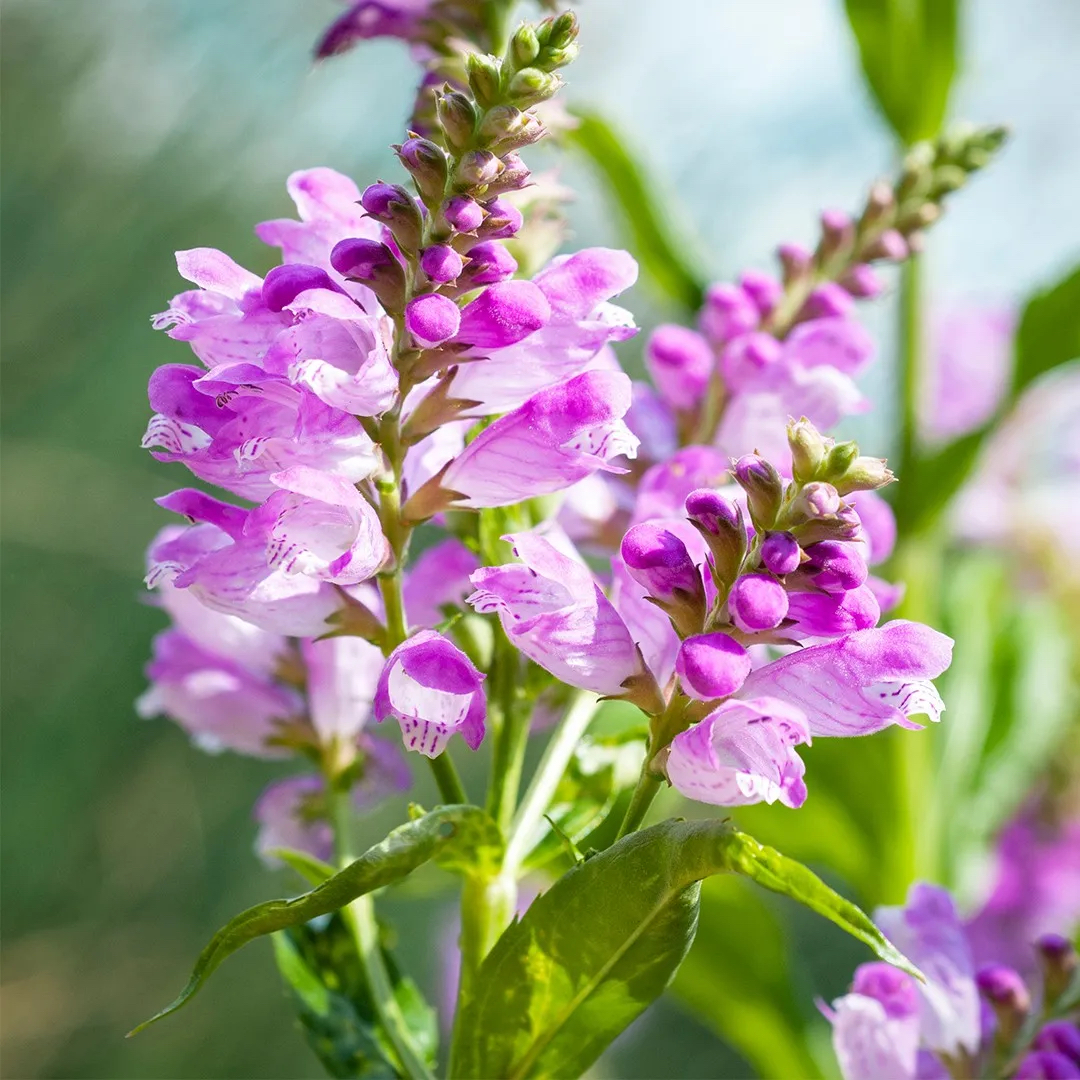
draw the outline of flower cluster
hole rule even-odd
[[[884,963],[868,963],[857,968],[850,992],[823,1009],[833,1026],[833,1043],[844,1080],[865,1080],[967,1076],[1001,1076],[1024,1080],[1063,1080],[1080,1077],[1080,1029],[1077,1025],[1077,956],[1070,942],[1053,932],[1042,935],[1034,946],[1042,972],[1033,991],[1015,969],[993,962],[976,969],[969,940],[949,892],[937,886],[917,884],[911,888],[905,908],[880,908],[874,915],[879,925],[921,970],[924,982]]]

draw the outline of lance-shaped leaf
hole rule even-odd
[[[484,810],[471,806],[443,806],[394,830],[383,840],[324,883],[299,897],[268,901],[250,908],[234,917],[214,936],[198,958],[187,986],[172,1003],[128,1034],[133,1035],[180,1008],[198,991],[221,962],[244,945],[258,937],[301,924],[344,907],[356,898],[398,881],[426,862],[437,858],[453,861],[462,858],[461,849],[475,842],[477,836],[488,836],[489,832],[478,819],[488,818]]]
[[[776,892],[793,897],[866,943],[883,959],[909,971],[915,971],[861,910],[832,891],[805,867],[761,845],[726,821],[669,821],[630,836],[569,871],[503,934],[480,968],[473,991],[457,1017],[450,1073],[455,1078],[497,1077],[511,1079],[580,1075],[627,1025],[664,991],[693,941],[698,917],[700,880],[720,872],[737,872]]]
[[[1016,334],[1014,375],[1012,392],[1014,398],[1036,378],[1053,368],[1080,357],[1080,266],[1076,266],[1063,278],[1048,288],[1038,291],[1029,298],[1024,308]]]
[[[858,43],[863,70],[878,107],[901,141],[908,144],[937,135],[944,119],[950,89],[957,65],[957,0],[845,0],[848,17]]]
[[[610,199],[619,208],[630,247],[657,288],[665,297],[679,304],[689,312],[696,312],[702,303],[707,276],[691,256],[695,246],[671,220],[670,199],[663,199],[653,190],[641,167],[611,126],[601,117],[590,114],[578,114],[578,127],[567,133],[568,140],[586,154],[599,173]]]

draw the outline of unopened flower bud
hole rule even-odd
[[[710,701],[736,693],[750,673],[751,661],[746,649],[726,633],[716,632],[691,636],[682,641],[676,660],[675,668],[685,692],[691,697],[701,701]]]
[[[874,490],[885,486],[894,480],[895,476],[887,467],[886,460],[867,456],[857,456],[841,475],[830,473],[834,487],[841,496],[857,491]]]
[[[825,482],[815,481],[805,485],[795,499],[792,508],[794,514],[807,518],[823,518],[836,514],[840,507],[840,497],[835,487]]]
[[[1013,1080],[1075,1080],[1080,1072],[1075,1063],[1066,1056],[1054,1051],[1037,1050],[1023,1056],[1012,1075]]]
[[[891,216],[896,204],[895,193],[891,184],[883,180],[879,180],[873,184],[868,195],[861,221],[863,227],[884,223]]]
[[[458,332],[461,320],[461,314],[456,304],[448,297],[435,293],[431,293],[415,297],[408,303],[405,313],[405,323],[407,331],[424,347],[434,347],[454,337]]]
[[[778,246],[777,255],[783,270],[783,282],[787,285],[802,278],[809,271],[812,261],[812,254],[800,244],[789,243]]]
[[[691,522],[703,536],[713,557],[713,572],[717,582],[725,587],[731,584],[737,573],[747,548],[746,529],[739,506],[716,491],[709,489],[696,489],[685,498],[685,510]]]
[[[821,479],[835,483],[838,478],[843,477],[859,455],[859,445],[853,441],[844,442],[836,443],[828,450],[825,461],[819,473]]]
[[[507,93],[519,108],[526,109],[554,96],[563,85],[563,79],[556,74],[544,72],[538,68],[532,67],[519,70],[511,80]]]
[[[757,327],[760,320],[760,313],[750,296],[742,288],[728,284],[723,283],[710,286],[706,292],[705,303],[699,316],[700,328],[705,335],[717,343],[724,343]]]
[[[405,279],[404,270],[389,248],[380,242],[364,238],[349,238],[339,242],[331,251],[330,260],[332,267],[346,278],[363,283],[369,287],[388,311],[400,311],[404,301],[405,289]]]
[[[325,271],[319,267],[296,263],[291,263],[275,267],[268,272],[262,287],[263,301],[271,311],[280,312],[302,292],[317,288],[334,290],[338,288],[331,280]]]
[[[966,184],[968,177],[967,171],[958,165],[945,164],[940,166],[934,171],[933,193],[936,198],[957,190]]]
[[[477,102],[483,107],[487,108],[497,103],[501,92],[501,64],[498,58],[489,54],[471,53],[466,58],[466,69],[470,88]]]
[[[488,194],[493,195],[518,190],[531,182],[531,173],[528,167],[516,152],[511,152],[502,155],[501,161],[502,169],[495,180],[488,184]]]
[[[518,263],[502,243],[492,240],[474,245],[467,253],[469,262],[464,272],[464,283],[469,286],[493,284],[511,278],[518,268]]]
[[[802,557],[800,546],[794,536],[789,532],[771,532],[766,535],[761,548],[761,559],[766,568],[774,574],[783,575],[794,572],[799,567]]]
[[[456,280],[462,271],[463,265],[463,258],[451,247],[442,243],[425,248],[420,256],[420,266],[429,279],[439,284],[444,284]]]
[[[726,388],[730,391],[737,392],[752,382],[764,371],[779,361],[783,353],[783,347],[772,334],[756,331],[735,337],[723,347],[720,360],[720,368]]]
[[[1036,942],[1036,949],[1040,957],[1043,976],[1043,998],[1046,1003],[1052,1006],[1070,985],[1078,965],[1077,954],[1071,942],[1066,938],[1057,934],[1050,933],[1040,936]]]
[[[888,229],[881,233],[866,249],[864,254],[867,259],[874,260],[886,260],[894,262],[901,262],[909,256],[909,243],[897,229]]]
[[[816,479],[825,460],[828,448],[828,442],[805,416],[796,421],[789,422],[787,429],[787,436],[793,462],[793,477],[802,484]]]
[[[832,258],[850,250],[854,242],[855,234],[855,227],[849,215],[839,210],[825,210],[821,216],[822,237],[819,247],[819,255],[823,260]]]
[[[531,64],[540,53],[540,44],[536,31],[532,25],[525,23],[515,33],[511,42],[511,51],[515,61],[519,67],[525,67]]]
[[[1067,1020],[1057,1020],[1046,1024],[1040,1029],[1032,1044],[1034,1050],[1058,1053],[1071,1060],[1080,1073],[1080,1026]]]
[[[678,324],[660,324],[647,341],[645,352],[646,365],[659,394],[668,405],[677,410],[688,410],[698,406],[706,393],[715,365],[715,360],[711,347],[701,335]]]
[[[1000,1045],[1007,1046],[1011,1044],[1030,1010],[1031,1003],[1030,994],[1021,976],[1014,969],[1001,965],[990,965],[980,969],[976,975],[976,984],[981,994],[991,1005],[998,1021],[996,1039]]]
[[[842,592],[849,591],[863,584],[868,576],[868,567],[858,545],[829,540],[810,545],[805,549],[808,559],[801,572],[817,587],[827,592]]]
[[[475,150],[469,152],[462,157],[457,167],[455,178],[457,182],[471,188],[486,186],[498,178],[503,169],[503,164],[495,154],[485,150]]]
[[[739,630],[749,634],[770,630],[779,625],[788,613],[788,596],[782,585],[770,576],[759,574],[748,574],[737,578],[728,595],[728,606],[732,621]]]
[[[546,324],[551,317],[551,307],[544,293],[531,281],[519,280],[490,285],[462,309],[459,336],[461,341],[482,349],[498,349],[516,343]]]
[[[783,287],[772,275],[758,271],[748,270],[740,276],[740,286],[750,298],[762,316],[766,316],[772,311],[783,295]]]
[[[835,515],[822,518],[814,518],[792,527],[792,531],[804,549],[812,544],[828,540],[849,541],[858,539],[862,532],[863,527],[857,511],[851,506],[841,506]]]
[[[397,155],[416,183],[417,188],[425,199],[430,200],[439,198],[444,190],[447,180],[449,164],[446,152],[440,147],[429,140],[420,138],[410,138],[396,148]]]
[[[812,289],[800,312],[800,316],[805,319],[840,317],[848,316],[853,308],[852,298],[842,287],[834,282],[825,282]]]
[[[621,555],[630,576],[646,589],[652,599],[667,613],[680,636],[699,632],[704,624],[707,609],[705,591],[700,569],[694,563],[683,541],[673,533],[654,524],[647,522],[632,527],[624,536],[621,546]]]
[[[851,267],[840,280],[840,284],[853,296],[860,299],[869,299],[880,295],[884,289],[884,285],[877,273],[867,263],[858,263]]]
[[[456,195],[446,201],[443,207],[443,215],[450,226],[454,229],[461,232],[472,232],[478,229],[484,219],[484,212],[480,205],[472,198],[462,195]]]
[[[533,144],[541,139],[546,133],[543,123],[535,116],[510,105],[501,105],[489,110],[481,125],[480,134],[484,144],[495,153],[503,153]]]
[[[479,117],[475,106],[468,96],[458,91],[452,90],[437,97],[436,102],[438,118],[447,137],[447,142],[453,149],[463,149],[471,143]]]
[[[783,483],[776,469],[759,455],[751,454],[739,458],[733,469],[735,479],[746,492],[751,519],[760,532],[768,529],[774,522],[783,497]]]
[[[414,252],[419,244],[423,226],[423,220],[417,203],[404,187],[379,182],[366,188],[361,197],[361,204],[369,215],[387,226],[403,251]]]
[[[523,216],[521,211],[509,201],[500,198],[496,198],[486,206],[488,213],[478,233],[486,240],[504,239],[515,236],[523,226]]]
[[[918,231],[936,223],[944,212],[943,208],[940,204],[929,202],[922,204],[910,214],[904,216],[899,223],[900,231],[907,232]]]
[[[546,28],[543,37],[543,44],[546,48],[555,49],[564,49],[576,41],[579,30],[578,20],[574,11],[567,11],[546,21],[542,25]]]

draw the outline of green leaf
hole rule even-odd
[[[435,857],[451,859],[479,835],[486,835],[486,827],[479,820],[488,816],[481,809],[471,806],[447,806],[438,808],[398,828],[344,869],[315,889],[293,899],[271,900],[248,909],[233,918],[214,936],[198,958],[187,986],[172,1003],[128,1034],[133,1035],[180,1008],[198,992],[212,973],[228,956],[255,938],[302,923],[342,908],[358,897],[394,883]]]
[[[1080,357],[1080,265],[1054,285],[1033,295],[1025,305],[1016,335],[1013,392],[1014,398],[1036,378],[1055,367]]]
[[[658,996],[670,982],[693,941],[698,915],[699,881],[716,873],[737,872],[776,892],[793,897],[871,946],[881,958],[909,971],[915,971],[859,909],[832,891],[806,868],[738,832],[728,821],[669,821],[629,836],[569,871],[504,933],[479,969],[473,993],[458,1014],[450,1074],[456,1077],[520,1078],[580,1075],[615,1037]]]
[[[336,871],[333,866],[307,852],[286,848],[275,848],[267,852],[268,855],[281,861],[291,868],[312,886],[317,886],[335,875]]]
[[[847,15],[858,44],[863,70],[878,108],[904,145],[937,136],[945,117],[950,89],[957,65],[957,0],[845,0]]]
[[[698,931],[694,944],[676,976],[672,991],[703,1021],[753,1065],[761,1077],[817,1077],[821,1075],[805,1039],[806,1018],[792,985],[784,942],[784,929],[763,895],[745,880],[726,875],[709,879],[702,885]]]
[[[566,134],[570,144],[584,152],[600,175],[610,199],[619,209],[627,238],[626,242],[660,293],[682,306],[688,312],[696,312],[701,306],[708,275],[689,255],[694,246],[674,224],[665,209],[673,201],[656,193],[640,165],[613,128],[599,115],[578,112],[579,126]]]

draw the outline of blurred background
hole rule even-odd
[[[413,96],[414,69],[400,43],[377,42],[313,69],[310,46],[339,9],[331,0],[6,0],[3,9],[3,449],[2,1066],[5,1077],[297,1077],[322,1075],[298,1033],[265,944],[240,953],[187,1013],[128,1043],[122,1033],[176,992],[201,944],[237,909],[294,886],[253,859],[251,804],[275,766],[232,756],[214,759],[190,747],[179,728],[133,715],[151,637],[165,620],[143,601],[142,551],[166,516],[151,499],[187,482],[181,469],[155,463],[138,445],[148,416],[145,381],[157,364],[186,361],[186,349],[150,329],[150,319],[180,287],[171,252],[215,245],[260,274],[275,261],[251,233],[254,222],[292,214],[283,179],[294,168],[327,164],[365,182],[398,178],[388,144],[398,139]],[[840,0],[588,0],[580,5],[582,56],[568,73],[567,102],[603,113],[627,135],[708,272],[718,277],[767,263],[778,241],[811,241],[822,206],[856,207],[871,179],[894,168],[895,144],[871,106]],[[1014,136],[1002,158],[955,199],[933,235],[927,269],[932,311],[972,305],[1013,308],[1076,262],[1080,232],[1080,151],[1075,112],[1080,95],[1080,8],[1071,0],[979,0],[966,10],[953,116],[1010,124]],[[1070,617],[1039,579],[1037,607],[1014,608],[1008,557],[970,559],[947,586],[974,633],[999,619],[1059,634],[1036,670],[994,640],[980,654],[1012,672],[1009,694],[1053,725],[1022,772],[981,791],[993,820],[1014,808],[1076,719],[1067,683]],[[725,1043],[715,1012],[732,1004],[693,984],[693,973],[733,961],[722,921],[704,928],[679,999],[668,996],[617,1042],[594,1071],[603,1077],[688,1076],[751,1076],[755,1068]],[[795,978],[796,1015],[815,1041],[813,997],[841,993],[863,951],[814,918],[772,903],[745,910],[719,893],[738,919],[764,920],[765,953],[738,955],[737,965]],[[387,901],[403,963],[437,999],[440,974],[430,939],[451,934],[447,904],[419,883]],[[888,297],[863,309],[883,355],[866,382],[878,410],[849,427],[871,453],[889,453],[894,302]],[[567,157],[562,178],[581,194],[570,210],[575,246],[619,243],[618,225],[586,164]],[[817,868],[866,903],[902,898],[873,872],[873,837],[844,838],[845,858]],[[973,899],[986,838],[941,873]],[[644,282],[622,300],[646,327],[672,314]],[[949,710],[987,708],[975,665]],[[378,836],[401,815],[401,804],[384,808],[369,827]],[[813,837],[797,853],[813,861]]]

